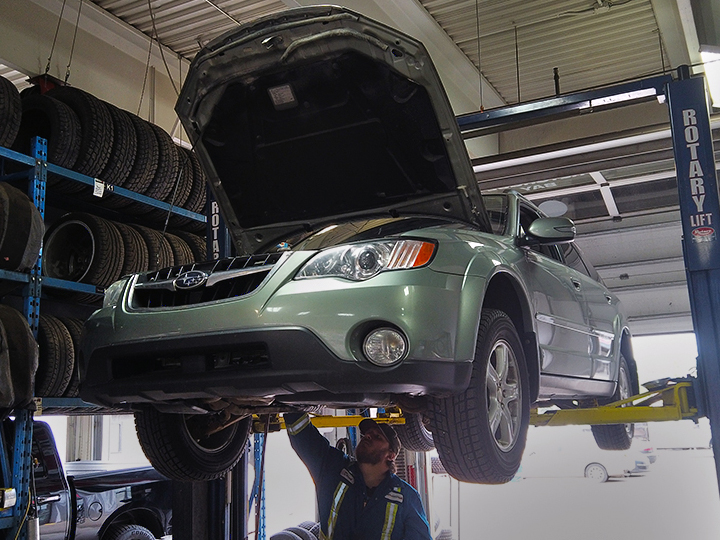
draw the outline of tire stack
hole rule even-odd
[[[30,156],[32,138],[39,135],[48,141],[48,162],[199,214],[204,212],[206,203],[206,179],[194,153],[176,144],[163,129],[81,90],[69,87],[58,87],[44,93],[33,87],[19,93],[11,82],[0,76],[0,145]],[[90,186],[48,173],[48,191],[86,200],[151,226],[122,223],[83,212],[72,212],[55,221],[46,233],[41,215],[23,192],[0,181],[0,269],[24,272],[33,267],[43,245],[43,273],[47,276],[96,286],[100,292],[124,275],[206,260],[205,238],[194,233],[204,233],[205,224],[135,202],[106,190],[102,198],[94,197]],[[0,303],[0,417],[16,407],[30,403],[33,397],[74,397],[79,395],[78,360],[83,320],[75,317],[57,316],[43,312],[40,317],[37,341],[21,313]],[[48,294],[82,304],[96,304],[102,301],[102,295],[44,289]],[[5,159],[5,173],[20,171],[28,167]],[[0,296],[17,287],[16,282],[0,281]],[[156,229],[168,223],[175,233],[162,233]]]
[[[7,144],[20,153],[29,154],[32,136],[40,136],[48,140],[48,161],[118,187],[122,187],[192,212],[204,213],[206,201],[206,180],[195,154],[176,144],[168,133],[159,127],[77,88],[57,87],[43,94],[33,90],[14,97],[12,108],[23,110],[15,129],[3,129],[4,125],[0,116],[0,143],[4,132],[8,130]],[[48,186],[58,192],[90,199],[112,209],[121,209],[154,224],[162,224],[168,219],[167,212],[138,203],[107,191],[101,199],[94,197],[90,186],[51,174],[48,178]],[[173,214],[170,219],[171,227],[197,232],[204,228],[204,224]],[[8,99],[0,90],[0,113]]]
[[[70,281],[94,285],[103,290],[124,275],[207,260],[204,238],[186,231],[179,231],[175,234],[162,232],[142,225],[120,223],[82,212],[68,213],[55,222],[45,235],[43,273],[47,276]],[[100,296],[80,293],[73,296],[76,301],[87,303],[100,301]]]

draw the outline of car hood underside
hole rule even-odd
[[[422,44],[398,32],[342,8],[316,7],[295,10],[246,25],[211,42],[195,57],[176,108],[191,138],[239,251],[254,252],[281,237],[302,229],[309,231],[340,217],[367,215],[439,215],[490,229],[462,138],[434,66]]]

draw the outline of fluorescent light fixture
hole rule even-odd
[[[701,49],[701,57],[704,64],[704,69],[711,95],[712,105],[715,108],[720,108],[720,52],[710,51]]]
[[[629,101],[651,96],[655,96],[657,91],[653,88],[646,89],[623,93],[596,99],[590,102],[590,107],[596,107],[620,102]]]

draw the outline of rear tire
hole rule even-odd
[[[419,413],[404,413],[405,424],[399,424],[394,426],[403,448],[410,451],[417,452],[427,452],[435,448],[432,434],[427,427],[428,421],[424,415]]]
[[[207,436],[201,435],[214,415],[192,415],[161,413],[153,407],[145,407],[142,411],[135,413],[135,421],[139,440],[147,458],[156,469],[169,478],[184,481],[206,481],[221,477],[236,465],[245,451],[251,427],[252,416],[245,418],[216,433]]]
[[[592,433],[599,448],[606,450],[628,450],[631,446],[634,434],[634,424],[617,424],[613,425],[595,425],[591,426]],[[621,353],[618,377],[618,382],[616,390],[611,401],[617,401],[629,398],[630,396],[634,395],[633,386],[633,381],[637,380],[637,372],[633,373],[623,355]]]
[[[523,348],[512,320],[501,310],[491,309],[482,311],[470,384],[464,392],[445,398],[430,399],[429,414],[433,436],[441,461],[450,475],[461,481],[490,484],[497,484],[509,482],[518,471],[525,445],[529,423],[530,397],[527,368]]]
[[[102,540],[156,540],[151,531],[146,528],[139,525],[131,524],[127,525],[113,525],[108,528],[107,532],[103,535]]]

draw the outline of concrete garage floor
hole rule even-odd
[[[460,540],[476,540],[496,537],[512,539],[531,538],[538,540],[578,540],[639,539],[668,540],[682,538],[697,540],[716,540],[720,535],[720,499],[711,450],[657,451],[658,459],[647,476],[613,479],[601,485],[584,479],[530,478],[500,486],[476,486],[462,484],[460,488]]]
[[[452,525],[455,540],[481,540],[490,538],[548,540],[627,540],[631,539],[674,540],[685,538],[696,540],[716,540],[720,535],[720,498],[711,449],[697,450],[655,450],[657,460],[647,475],[614,479],[600,485],[584,478],[527,478],[496,486],[461,484],[459,488],[460,499],[459,533],[458,537],[458,483],[454,480],[450,486],[446,476],[434,476],[437,497],[434,503],[436,515],[442,519],[442,529]],[[314,517],[314,492],[311,479],[288,445],[286,434],[271,434],[268,446],[266,504],[268,537],[285,528]]]

